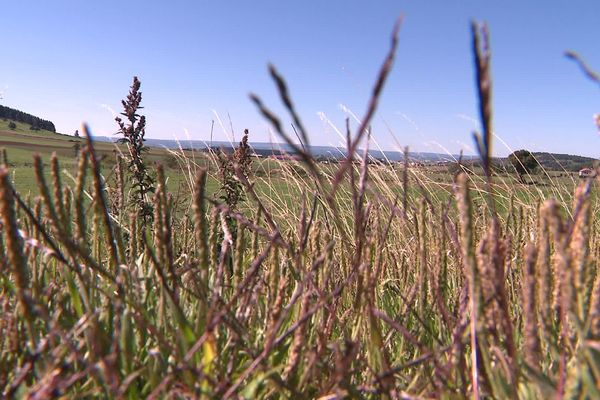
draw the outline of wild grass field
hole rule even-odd
[[[204,155],[155,149],[140,155],[150,179],[136,170],[127,154],[134,142],[120,144],[124,157],[118,162],[112,145],[94,142],[85,134],[76,159],[69,137],[31,136],[31,145],[21,145],[25,129],[3,137],[6,142],[0,170],[0,391],[5,398],[304,398],[308,399],[377,398],[600,398],[600,292],[597,182],[543,171],[536,185],[523,185],[511,174],[494,174],[491,169],[492,105],[487,35],[473,25],[473,43],[482,132],[475,136],[483,168],[478,173],[448,172],[395,165],[370,165],[358,148],[369,135],[369,124],[396,51],[395,35],[360,126],[348,135],[348,159],[339,164],[317,164],[307,151],[297,148],[303,162],[251,160],[243,140],[233,156]],[[270,70],[302,139],[308,139],[281,75]],[[295,144],[260,99],[253,98],[259,110],[287,142]],[[140,121],[133,119],[123,132],[134,135]],[[150,182],[154,190],[140,192],[140,182]],[[55,157],[40,148],[44,146],[56,146]],[[45,155],[31,158],[31,149]],[[152,214],[140,213],[149,206]]]

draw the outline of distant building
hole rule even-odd
[[[578,174],[580,178],[586,178],[595,177],[597,173],[596,172],[594,169],[588,168],[584,168],[580,170]]]

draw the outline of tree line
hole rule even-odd
[[[0,105],[0,118],[9,119],[15,121],[29,124],[31,127],[31,129],[37,130],[42,129],[47,130],[52,132],[56,132],[55,125],[51,121],[45,120],[35,116],[16,109]]]

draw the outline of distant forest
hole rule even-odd
[[[545,152],[534,152],[532,153],[537,160],[545,169],[559,171],[557,170],[578,171],[583,168],[594,168],[598,164],[597,160],[593,158],[574,155],[549,153]]]
[[[52,132],[56,132],[55,125],[51,121],[45,120],[27,113],[14,109],[4,106],[0,105],[0,118],[5,119],[9,119],[18,122],[29,124],[33,130],[44,129]]]

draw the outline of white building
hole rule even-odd
[[[586,178],[595,177],[597,173],[596,172],[594,169],[588,168],[584,168],[580,170],[578,174],[580,178]]]

